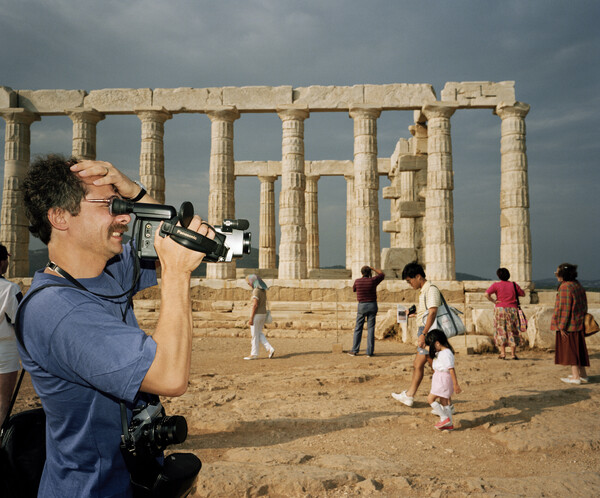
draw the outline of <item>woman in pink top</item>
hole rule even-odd
[[[507,268],[499,268],[496,273],[500,281],[493,284],[486,290],[486,298],[495,304],[494,317],[494,338],[496,345],[500,351],[500,359],[506,359],[506,346],[510,346],[512,351],[512,355],[511,359],[518,360],[516,349],[520,342],[519,331],[519,320],[518,313],[517,296],[525,296],[524,291],[515,283],[509,281],[510,273]],[[492,298],[492,294],[495,294],[496,299]]]

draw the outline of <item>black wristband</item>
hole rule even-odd
[[[128,198],[127,200],[134,203],[139,201],[146,195],[147,191],[144,185],[137,181],[133,182],[141,188],[140,192],[133,198]]]

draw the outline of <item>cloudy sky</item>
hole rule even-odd
[[[594,0],[413,1],[397,0],[249,0],[239,1],[169,0],[0,0],[0,86],[22,89],[160,88],[277,85],[305,86],[404,83],[431,83],[439,97],[446,81],[516,81],[516,99],[531,105],[527,129],[534,278],[551,277],[556,265],[566,260],[580,265],[581,278],[600,278],[599,250],[600,106],[599,90],[600,4]],[[463,110],[452,116],[453,159],[455,174],[455,234],[458,271],[492,278],[499,263],[500,119],[489,110]],[[199,214],[207,215],[210,121],[205,115],[177,115],[164,126],[168,204],[192,200]],[[322,267],[344,263],[345,219],[345,181],[341,178],[324,178],[319,181],[319,207]],[[313,113],[305,123],[306,160],[353,159],[353,127],[347,113]],[[98,125],[98,158],[110,161],[137,179],[140,143],[140,122],[136,116],[109,116]],[[281,160],[281,122],[276,114],[244,114],[235,124],[235,160]],[[54,152],[71,153],[72,122],[66,117],[49,117],[32,125],[32,154]],[[408,138],[413,112],[384,112],[378,122],[379,157],[390,157],[399,137]],[[250,219],[258,243],[258,178],[236,181],[236,212]],[[388,201],[380,200],[380,220],[390,219]],[[381,247],[389,246],[389,236],[382,232]],[[0,119],[0,133],[4,134],[4,121]]]

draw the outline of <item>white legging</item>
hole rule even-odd
[[[265,322],[266,314],[255,314],[253,321],[253,325],[251,325],[251,334],[252,338],[251,341],[252,345],[251,350],[251,356],[258,356],[259,352],[259,343],[262,343],[266,350],[269,352],[273,349],[263,333],[263,329]]]

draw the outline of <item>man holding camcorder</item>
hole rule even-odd
[[[46,156],[33,163],[23,184],[24,198],[31,232],[48,245],[49,265],[36,273],[30,291],[32,295],[19,310],[20,352],[24,366],[29,372],[46,414],[47,458],[38,494],[45,497],[84,496],[131,496],[130,475],[120,449],[122,427],[120,403],[125,402],[129,421],[132,410],[146,393],[178,397],[186,391],[191,364],[192,322],[190,291],[190,274],[202,261],[204,254],[187,249],[168,237],[155,236],[154,245],[162,268],[160,316],[154,333],[150,338],[138,326],[131,305],[132,294],[156,284],[155,261],[142,260],[138,266],[132,246],[123,246],[123,235],[131,218],[129,214],[114,215],[109,208],[115,196],[134,202],[157,203],[140,184],[133,182],[108,162],[66,159],[60,156]],[[187,228],[212,239],[215,232],[195,215]]]

